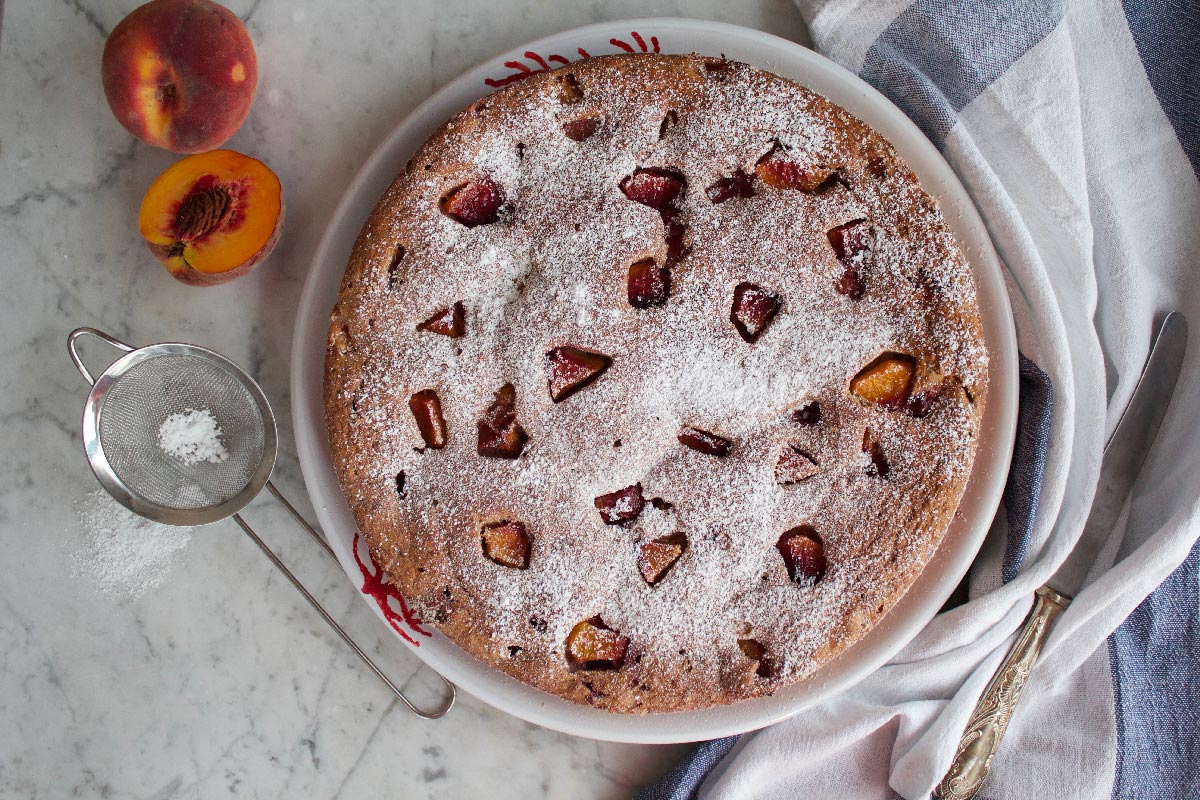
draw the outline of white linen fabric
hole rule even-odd
[[[1007,530],[1001,513],[970,576],[970,602],[940,615],[889,664],[833,701],[739,741],[698,788],[703,800],[815,797],[927,798],[948,766],[969,715],[1031,605],[1033,590],[1048,579],[1073,547],[1092,506],[1104,443],[1129,399],[1159,319],[1176,308],[1192,322],[1192,342],[1168,415],[1130,497],[1102,498],[1125,506],[1083,589],[1056,626],[1024,693],[981,798],[1200,797],[1197,711],[1181,701],[1199,695],[1196,596],[1200,431],[1193,418],[1200,381],[1200,293],[1200,208],[1197,55],[1200,13],[1194,3],[1165,0],[1081,0],[1064,4],[843,0],[797,0],[819,50],[874,84],[918,122],[954,167],[980,210],[1008,272],[1021,350],[1049,376],[1054,392],[1044,473],[1023,563],[1009,582],[1002,582]]]

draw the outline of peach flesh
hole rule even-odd
[[[194,285],[209,285],[227,282],[249,271],[268,256],[281,233],[284,210],[282,188],[275,174],[261,162],[227,149],[183,158],[163,172],[148,189],[139,212],[139,229],[151,250],[177,280]]]
[[[131,134],[148,143],[178,153],[199,153],[217,148],[235,133],[250,111],[257,85],[257,61],[252,41],[242,21],[229,10],[209,0],[153,0],[129,13],[108,36],[102,59],[102,80],[107,100],[116,118]]]
[[[518,569],[525,569],[529,566],[530,548],[530,539],[523,523],[516,521],[504,520],[484,525],[481,537],[484,556],[502,566]]]
[[[901,408],[908,399],[915,372],[915,366],[912,358],[902,355],[887,355],[860,371],[850,382],[850,392],[866,401],[892,409]]]
[[[602,669],[619,669],[623,664],[629,643],[629,638],[610,628],[598,616],[576,624],[569,633],[566,642],[567,659],[575,666],[587,670]]]
[[[683,534],[678,533],[640,544],[638,553],[637,564],[640,572],[646,583],[652,586],[664,579],[686,548],[686,539]]]

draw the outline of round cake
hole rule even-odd
[[[616,712],[660,712],[699,708],[771,693],[834,659],[878,623],[924,568],[950,525],[970,474],[989,382],[987,358],[972,275],[937,206],[884,138],[840,107],[795,83],[740,63],[702,56],[623,55],[588,59],[511,84],[469,106],[428,139],[383,196],[357,239],[331,319],[324,400],[332,455],[345,496],[372,556],[420,615],[475,658],[546,692]]]

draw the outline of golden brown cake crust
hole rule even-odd
[[[471,105],[426,142],[383,196],[357,239],[332,317],[326,365],[326,415],[335,469],[372,555],[425,618],[471,655],[539,689],[616,712],[695,709],[773,692],[840,654],[879,621],[920,573],[949,526],[971,471],[987,390],[987,360],[972,276],[936,205],[885,139],[844,110],[797,84],[745,65],[697,56],[622,55],[590,59],[510,85]],[[945,387],[926,415],[866,402],[849,391],[849,379],[884,351],[908,354],[917,367],[915,388]],[[780,190],[754,180],[754,195],[714,203],[705,190],[739,169],[748,175],[777,146],[796,162],[837,169],[820,191]],[[620,183],[638,168],[669,170],[687,179],[674,220],[685,227],[686,255],[672,262],[660,212],[626,198]],[[516,388],[516,416],[529,441],[515,461],[479,456],[476,423],[506,382]],[[543,356],[563,344],[606,354],[612,364],[597,380],[560,403],[550,400]],[[620,669],[581,669],[566,660],[564,642],[575,623],[597,616],[629,641]],[[497,222],[469,227],[441,212],[438,202],[454,189],[487,176],[504,192]],[[845,269],[830,245],[828,230],[858,218],[868,220],[874,238],[859,267],[864,293],[855,301],[835,288]],[[779,295],[783,307],[756,343],[744,341],[729,320],[734,288],[746,281]],[[829,565],[822,578],[793,581],[776,545],[782,533],[802,524],[816,529]],[[521,520],[531,540],[528,568],[507,567],[484,556],[480,529],[495,520]],[[625,292],[629,264],[647,258],[671,263],[670,297],[660,307],[632,308]],[[648,500],[662,497],[626,526],[604,524],[593,498],[639,482]],[[649,586],[637,567],[640,544],[677,532],[688,546],[661,581]],[[448,433],[445,448],[426,448],[408,401],[426,388],[437,392]],[[791,486],[776,482],[777,455],[790,443],[813,458],[817,474]],[[683,424],[719,433],[734,442],[727,458],[683,448],[676,435]],[[466,334],[458,338],[416,329],[419,322],[461,301]],[[821,423],[801,426],[791,412],[814,398],[820,403]],[[595,131],[581,142],[564,135],[563,123],[589,118]],[[761,663],[748,657],[737,641],[752,638],[766,650]],[[877,442],[888,466],[882,477],[863,443]]]

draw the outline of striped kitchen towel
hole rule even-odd
[[[699,745],[693,755],[640,798],[926,798],[944,774],[968,716],[1030,606],[1033,590],[1052,574],[1076,541],[1093,502],[1104,441],[1129,399],[1158,319],[1177,308],[1200,330],[1200,4],[1193,0],[1084,0],[1063,3],[1005,0],[797,0],[819,51],[868,80],[915,120],[953,166],[977,205],[1007,270],[1023,359],[1021,434],[1026,453],[1018,452],[1005,504],[971,573],[969,603],[938,615],[893,661],[842,696],[756,734]],[[1084,589],[1055,628],[979,797],[986,798],[1200,798],[1200,547],[1200,428],[1194,421],[1200,390],[1200,352],[1193,335],[1171,408],[1130,498],[1098,498],[1124,505]]]

